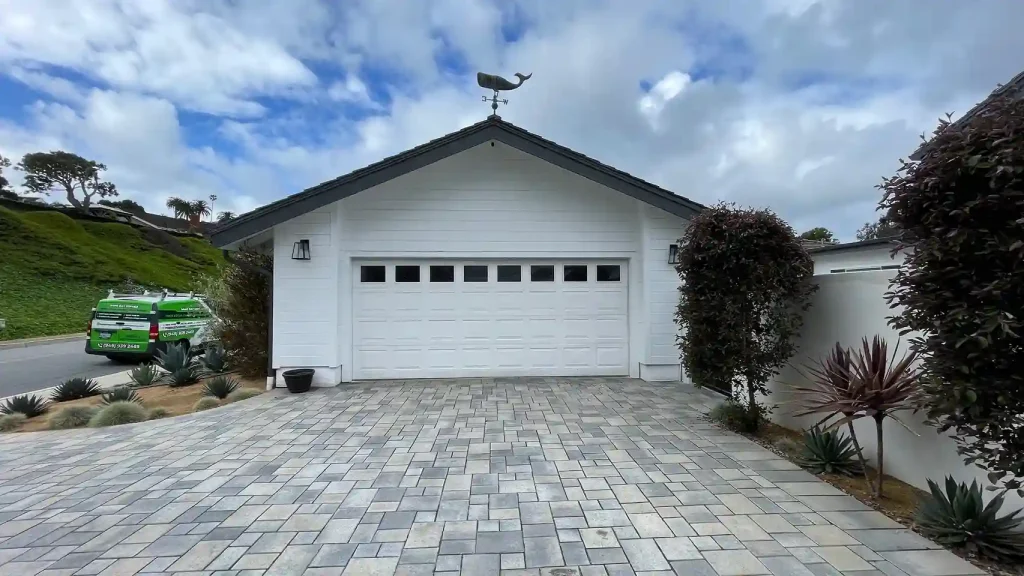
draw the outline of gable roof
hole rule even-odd
[[[681,217],[688,219],[703,210],[704,206],[525,130],[492,115],[485,120],[347,174],[256,209],[217,227],[211,235],[213,246],[222,247],[237,242],[298,216],[373,187],[489,141],[498,141],[590,180]]]
[[[1015,99],[1024,97],[1024,71],[1022,71],[1006,83],[999,86],[987,97],[982,101],[969,110],[960,118],[952,123],[956,126],[962,126],[975,116],[983,111],[991,100],[1002,95],[1010,95]],[[909,158],[913,160],[921,160],[930,147],[931,139],[921,144]]]

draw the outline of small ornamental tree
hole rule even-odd
[[[989,480],[1024,494],[1021,482],[1024,477],[1024,100],[998,95],[987,102],[983,109],[960,124],[942,120],[919,161],[905,162],[896,175],[879,186],[884,192],[881,207],[905,233],[898,247],[907,257],[886,295],[891,307],[902,309],[889,323],[904,333],[916,332],[910,344],[921,356],[928,414],[940,431],[951,430],[965,461],[990,470]]]
[[[678,272],[683,282],[675,320],[682,330],[677,340],[685,368],[695,384],[728,391],[739,385],[744,391],[752,432],[765,409],[757,399],[769,393],[767,383],[795,352],[794,340],[802,324],[802,313],[810,306],[810,298],[817,287],[809,280],[813,274],[813,262],[789,225],[769,210],[738,209],[731,205],[719,204],[704,211],[693,219],[680,243]]]
[[[250,248],[244,247],[232,255],[232,261],[223,266],[221,277],[204,284],[218,320],[214,327],[214,332],[224,348],[231,366],[245,376],[256,377],[266,376],[270,325],[269,307],[270,303],[273,257]]]

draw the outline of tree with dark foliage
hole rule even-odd
[[[0,197],[5,197],[11,199],[17,199],[17,195],[10,189],[9,182],[3,174],[3,170],[11,166],[11,161],[0,154]]]
[[[49,194],[56,191],[65,193],[68,203],[79,209],[88,208],[92,203],[93,197],[103,198],[117,196],[118,192],[113,184],[100,179],[101,173],[107,169],[105,165],[65,151],[27,153],[16,168],[25,173],[24,184],[29,191],[38,194]]]
[[[261,377],[266,375],[268,355],[270,288],[273,257],[244,246],[233,254],[233,261],[224,266],[214,304],[218,320],[213,329],[228,355],[230,364],[238,369],[244,376]]]
[[[98,204],[124,210],[140,216],[146,214],[146,212],[143,206],[133,200],[127,199],[113,201],[104,199],[97,202]]]
[[[906,259],[886,295],[891,307],[901,312],[889,321],[895,329],[916,334],[910,344],[921,354],[929,418],[942,431],[952,430],[964,460],[989,470],[989,480],[1024,495],[1021,482],[1024,477],[1024,100],[1004,95],[991,98],[980,111],[959,123],[942,120],[918,161],[905,162],[894,177],[884,180],[881,207],[907,235],[896,248],[905,252]]]
[[[678,273],[683,282],[676,317],[682,333],[677,340],[684,365],[695,384],[731,392],[736,385],[746,391],[745,401],[749,415],[748,431],[754,432],[768,408],[758,403],[758,398],[768,394],[767,381],[777,374],[795,351],[795,340],[803,323],[802,314],[810,305],[810,297],[817,288],[810,280],[813,273],[813,262],[789,225],[769,210],[738,209],[728,204],[719,204],[705,210],[695,217],[680,242]]]
[[[829,244],[839,243],[838,242],[832,231],[824,227],[816,227],[812,229],[804,232],[798,237],[801,239],[816,241],[820,241]]]
[[[901,229],[892,221],[886,216],[881,216],[877,222],[869,222],[864,224],[856,233],[856,237],[858,241],[886,238],[895,238],[901,234]]]

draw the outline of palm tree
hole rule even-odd
[[[212,214],[209,204],[204,199],[198,199],[193,201],[189,202],[189,210],[187,214],[189,221],[190,229],[198,229],[203,216],[207,216]]]
[[[212,214],[212,211],[208,202],[202,199],[198,199],[189,203],[190,210],[189,214],[190,218],[197,218],[201,220],[203,216],[208,216]]]
[[[175,218],[189,218],[191,214],[191,205],[188,201],[178,197],[172,197],[167,200],[166,205],[167,208],[173,211]]]
[[[234,219],[237,215],[233,212],[229,211],[220,212],[217,218],[218,223],[224,223]]]

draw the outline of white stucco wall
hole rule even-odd
[[[817,269],[827,270],[814,275],[820,290],[814,295],[812,308],[806,313],[797,353],[790,364],[772,384],[771,402],[777,406],[773,418],[776,422],[794,429],[806,429],[818,420],[813,416],[794,418],[793,413],[799,411],[788,388],[804,379],[797,369],[825,356],[837,341],[847,347],[860,346],[861,338],[880,335],[887,340],[890,354],[900,335],[888,326],[886,319],[897,312],[890,310],[883,297],[896,270],[886,270],[831,274],[826,271],[830,268],[852,267],[851,263],[867,266],[890,262],[888,247],[871,250],[858,250],[851,254],[832,252],[814,256]],[[899,418],[910,427],[913,433],[891,420],[884,422],[884,472],[919,488],[927,489],[927,479],[942,480],[947,474],[967,483],[977,478],[980,485],[987,485],[984,470],[964,464],[951,439],[924,424],[923,414],[907,411],[898,413]],[[873,419],[860,419],[854,427],[870,461],[877,458],[877,446]],[[1007,496],[1007,503],[1015,508],[1023,504],[1015,495]],[[900,343],[900,355],[908,349],[907,336]]]
[[[315,367],[317,386],[351,380],[352,348],[351,304],[352,300],[352,260],[364,258],[539,259],[627,259],[629,288],[630,377],[677,379],[680,373],[671,321],[678,281],[667,261],[668,244],[682,235],[686,221],[500,143],[484,144],[275,227],[275,306],[273,363],[275,368]],[[311,261],[290,260],[292,243],[304,237],[311,240]]]

